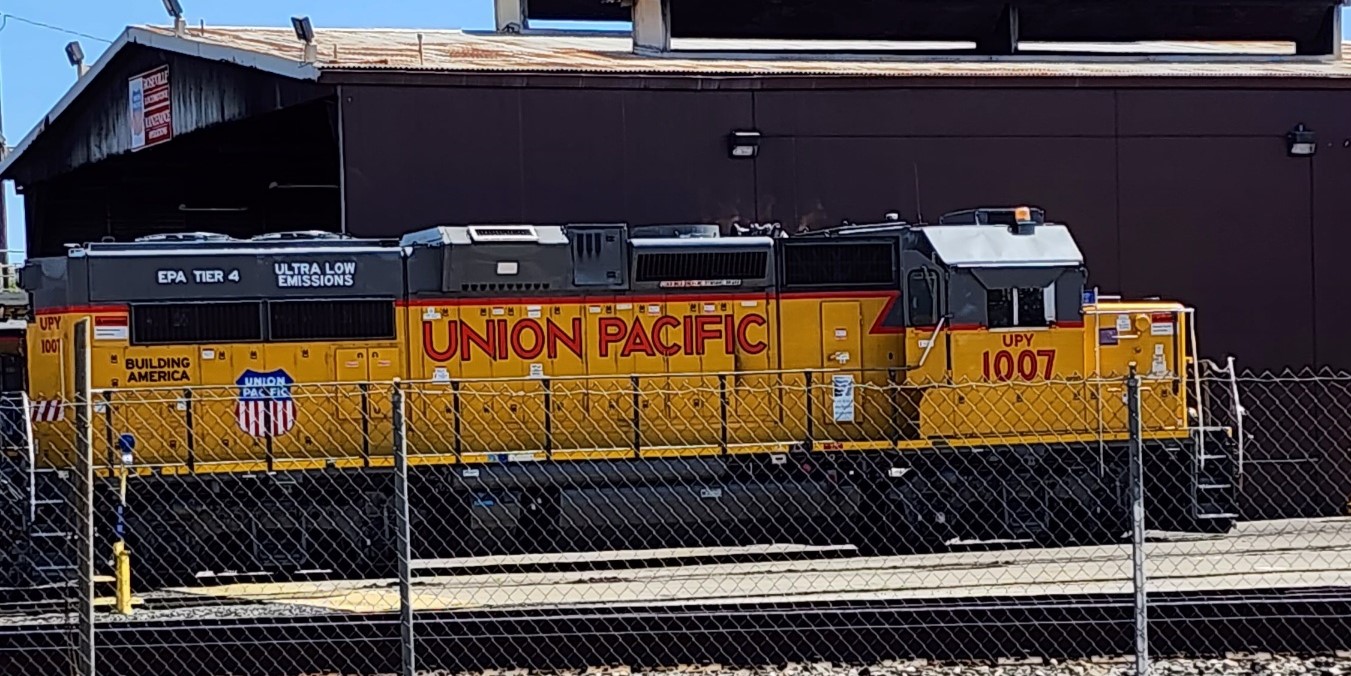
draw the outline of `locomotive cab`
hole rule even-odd
[[[1034,381],[1084,375],[1081,333],[1083,322],[1081,303],[1086,274],[1081,253],[1065,225],[1047,224],[1040,209],[979,209],[945,214],[937,224],[915,227],[914,245],[904,253],[908,322],[917,353],[930,352],[930,358],[916,361],[910,375],[912,382],[963,382]]]
[[[965,209],[944,214],[936,223],[913,224],[895,220],[869,225],[853,225],[798,239],[798,247],[822,238],[821,248],[849,245],[870,248],[877,272],[870,280],[865,256],[852,255],[841,273],[889,291],[901,299],[882,310],[872,332],[903,333],[895,363],[869,363],[903,372],[899,381],[924,393],[909,395],[906,407],[918,409],[909,423],[924,437],[1086,433],[1098,429],[1125,429],[1119,408],[1096,403],[1104,396],[1116,396],[1133,362],[1144,376],[1167,382],[1168,387],[1152,389],[1144,403],[1151,425],[1185,428],[1186,372],[1186,323],[1191,310],[1176,302],[1085,302],[1087,274],[1082,253],[1066,225],[1048,222],[1042,209],[1027,207]],[[1008,410],[1041,410],[1040,415],[995,415]],[[1000,388],[958,389],[981,384],[1008,384]],[[884,275],[887,262],[895,271]]]

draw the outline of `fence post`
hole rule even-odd
[[[78,631],[76,663],[79,676],[92,676],[95,672],[94,623],[94,561],[92,412],[90,378],[89,330],[90,319],[84,318],[75,323],[73,341],[75,374],[75,421],[76,453],[75,461],[76,489],[75,494],[78,591]]]
[[[1131,363],[1127,380],[1128,432],[1129,469],[1132,513],[1132,552],[1134,599],[1135,662],[1137,676],[1148,676],[1150,668],[1147,633],[1147,606],[1145,564],[1145,523],[1140,392],[1141,386],[1135,363]]]
[[[413,623],[413,610],[411,600],[411,556],[409,510],[409,499],[405,400],[403,386],[399,379],[394,379],[392,389],[392,408],[394,448],[396,529],[400,607],[401,672],[402,676],[415,676],[415,661]]]

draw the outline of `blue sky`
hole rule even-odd
[[[0,4],[4,17],[0,30],[0,101],[5,139],[12,146],[17,144],[68,90],[76,76],[66,60],[65,45],[72,40],[80,41],[88,63],[92,63],[127,24],[168,23],[161,0],[11,0]],[[493,24],[492,0],[395,0],[389,3],[359,0],[179,0],[191,25],[205,19],[208,25],[257,25],[288,26],[292,15],[309,15],[317,27],[491,28]],[[10,186],[5,186],[10,248],[22,247],[23,238],[22,205]],[[79,36],[34,25],[23,20],[36,21],[85,35]]]

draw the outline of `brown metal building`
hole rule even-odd
[[[308,50],[290,29],[187,27],[131,27],[0,166],[25,197],[28,255],[58,253],[66,242],[184,230],[209,230],[239,235],[317,227],[366,236],[394,235],[440,222],[780,221],[790,230],[878,218],[890,210],[911,218],[976,205],[1033,203],[1073,228],[1090,263],[1090,281],[1105,292],[1173,297],[1198,306],[1202,352],[1211,357],[1236,356],[1246,369],[1351,368],[1351,264],[1351,62],[1335,50],[1332,56],[1288,56],[1277,43],[1230,44],[1185,54],[1181,45],[1154,43],[1148,59],[1098,45],[1093,54],[1024,56],[1006,59],[899,56],[860,49],[849,55],[765,52],[752,43],[689,42],[684,51],[644,55],[628,35],[555,35],[452,31],[320,30]],[[1346,503],[1348,442],[1326,430],[1351,426],[1335,405],[1275,423],[1301,431],[1271,435],[1248,460],[1249,516],[1328,513]],[[759,132],[758,153],[749,159],[730,156],[727,139],[734,130]],[[1290,156],[1286,135],[1300,123],[1316,135],[1316,155]]]

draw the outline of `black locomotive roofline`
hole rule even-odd
[[[444,224],[409,233],[398,240],[383,238],[362,238],[321,230],[290,231],[270,233],[242,239],[219,233],[200,231],[144,236],[128,242],[104,241],[67,244],[67,255],[78,256],[82,253],[139,252],[174,253],[213,249],[231,250],[290,249],[298,246],[340,249],[368,247],[407,247],[439,241],[433,233],[447,229],[520,229],[555,226],[563,233],[586,228],[621,228],[627,231],[629,239],[723,239],[720,225],[708,223],[630,225],[626,223],[575,223],[551,225],[487,224]],[[1012,228],[1026,224],[1042,225],[1047,223],[1044,210],[1036,207],[983,207],[946,212],[934,223],[904,221],[892,213],[882,221],[871,224],[845,223],[838,227],[801,233],[791,233],[771,224],[732,225],[731,237],[757,236],[761,233],[771,233],[770,237],[813,237],[866,234],[880,230],[905,230],[935,225],[1004,225]],[[519,243],[535,243],[530,240],[518,239]]]
[[[732,226],[736,236],[725,236],[712,224],[629,225],[620,223],[550,225],[502,224],[435,226],[406,234],[399,241],[355,238],[320,232],[279,233],[241,240],[205,232],[125,242],[101,242],[69,247],[66,256],[31,259],[20,273],[20,285],[31,294],[33,310],[132,304],[322,301],[398,302],[455,298],[562,297],[601,294],[706,294],[710,293],[900,291],[907,283],[934,297],[935,305],[957,308],[948,321],[986,326],[986,297],[989,290],[1034,287],[1054,290],[1047,303],[1049,321],[1079,321],[1085,275],[1082,256],[1066,225],[1047,223],[1040,208],[973,208],[944,214],[936,224],[910,224],[892,216],[876,224],[845,224],[832,230],[793,236],[770,226]],[[888,321],[926,327],[939,321],[934,317],[899,317]]]
[[[732,225],[730,237],[716,224],[684,223],[631,226],[624,223],[579,223],[550,226],[510,224],[435,226],[394,239],[359,238],[317,230],[272,233],[245,240],[203,231],[142,237],[130,242],[103,241],[69,245],[64,256],[29,258],[21,272],[18,304],[31,321],[35,312],[59,312],[90,308],[171,311],[169,306],[236,302],[265,311],[265,306],[304,300],[315,306],[342,300],[362,306],[383,313],[378,306],[456,298],[575,297],[598,293],[684,295],[732,292],[803,292],[902,291],[908,274],[942,274],[929,288],[939,306],[977,309],[965,317],[941,311],[924,322],[898,307],[884,325],[932,327],[941,317],[966,325],[987,325],[980,300],[994,286],[1056,285],[1052,324],[1080,320],[1084,275],[1078,250],[1064,226],[1047,223],[1043,209],[1027,207],[993,207],[944,213],[936,224],[910,223],[891,213],[875,224],[846,223],[836,228],[796,234],[784,232],[775,224]],[[962,243],[946,241],[944,228],[990,225],[990,233],[1007,228],[1007,242],[1038,241],[1038,234],[1058,233],[1060,257],[1038,255],[989,260],[962,258]],[[1007,269],[962,273],[960,267]]]

